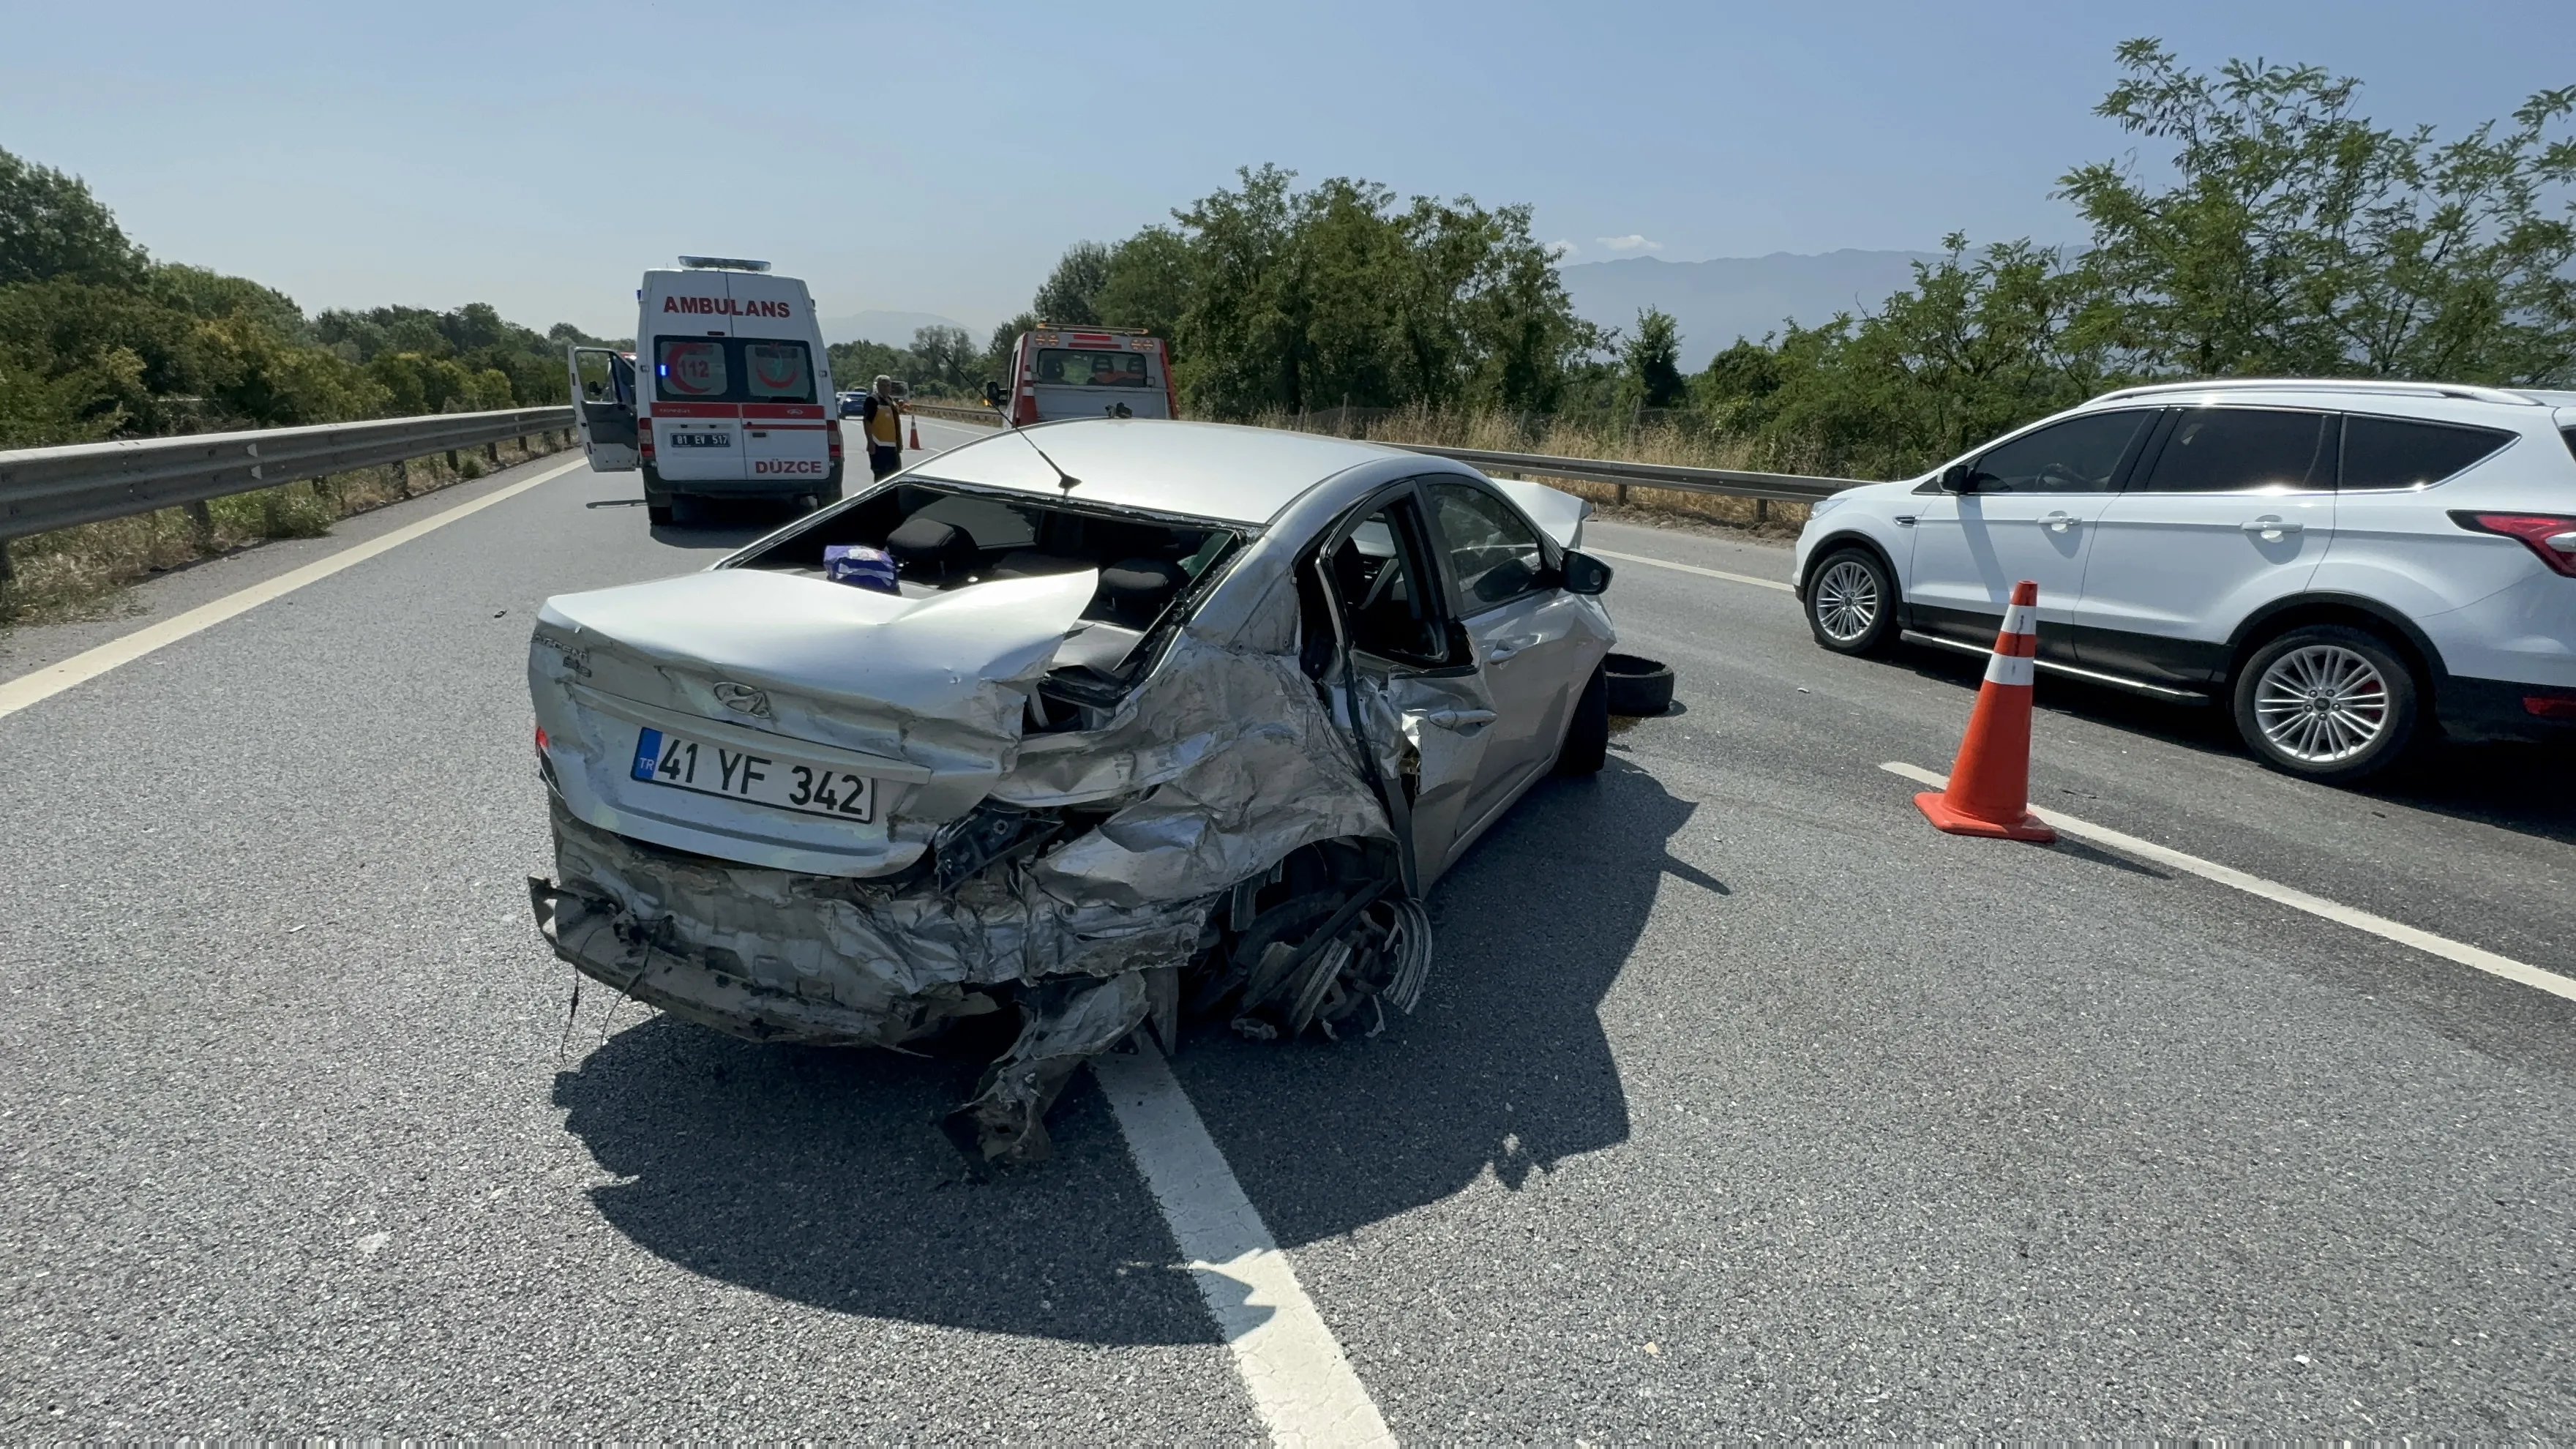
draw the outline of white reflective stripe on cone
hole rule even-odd
[[[1991,657],[1983,679],[1988,683],[2032,687],[2035,683],[2035,659],[2029,656],[1995,653]]]
[[[2036,606],[2016,604],[2008,606],[1999,632],[2006,634],[2036,634]]]

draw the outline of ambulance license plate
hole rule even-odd
[[[874,819],[874,784],[870,778],[815,763],[727,748],[651,728],[641,729],[630,774],[637,781],[760,804],[780,809],[866,823]]]
[[[678,431],[669,435],[670,443],[676,447],[691,448],[732,447],[733,440],[731,434],[720,432],[700,432]]]

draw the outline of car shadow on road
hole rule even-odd
[[[1109,1344],[1215,1342],[1215,1331],[1124,1148],[1106,1104],[1079,1078],[1049,1120],[1055,1158],[987,1184],[960,1185],[953,1156],[931,1121],[968,1090],[975,1064],[957,1052],[926,1059],[889,1052],[761,1046],[662,1015],[617,1033],[556,1080],[555,1101],[603,1169],[623,1179],[591,1190],[601,1217],[646,1250],[707,1277],[832,1311],[984,1331]]]
[[[1673,857],[1668,845],[1698,807],[1672,796],[1653,775],[1617,757],[1593,780],[1550,779],[1531,792],[1433,892],[1437,956],[1422,1008],[1375,1039],[1268,1044],[1239,1041],[1214,1026],[1190,1036],[1175,1066],[1247,1191],[1283,1244],[1325,1239],[1451,1196],[1489,1174],[1512,1190],[1570,1157],[1614,1147],[1629,1139],[1629,1107],[1598,1007],[1628,962],[1668,881],[1724,912],[1732,893],[1727,884]]]
[[[2374,778],[2343,790],[2404,806],[2563,843],[2576,843],[2576,752],[2559,745],[2433,742]],[[2042,710],[2055,710],[2113,728],[2146,735],[2183,748],[2252,763],[2225,706],[2171,704],[2103,686],[2042,673],[2035,702]],[[1909,648],[1900,657],[1918,676],[1972,691],[1981,683],[1983,660],[1944,650]]]
[[[661,1016],[617,1032],[556,1078],[555,1102],[613,1182],[592,1189],[601,1216],[646,1250],[709,1277],[835,1312],[1107,1345],[1214,1342],[1214,1329],[1098,1092],[1079,1076],[1049,1118],[1055,1157],[988,1183],[962,1184],[934,1118],[966,1092],[981,1052],[951,1049],[936,1057],[760,1046]],[[1722,901],[1727,884],[1668,856],[1665,843],[1695,809],[1616,756],[1594,781],[1549,780],[1525,798],[1433,895],[1438,955],[1422,1009],[1371,1039],[1255,1044],[1209,1022],[1189,1030],[1174,1065],[1245,1188],[1283,1244],[1309,1242],[1443,1199],[1491,1172],[1512,1188],[1568,1157],[1626,1141],[1627,1105],[1597,1008],[1643,930],[1665,878]]]

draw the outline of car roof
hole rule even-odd
[[[948,450],[915,466],[905,477],[1019,491],[1055,499],[1255,525],[1266,524],[1317,483],[1362,464],[1411,455],[1386,447],[1320,435],[1245,426],[1139,419],[1101,419],[1059,421],[1011,430]],[[1037,448],[1080,483],[1065,489]]]

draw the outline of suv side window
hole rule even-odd
[[[1418,516],[1410,498],[1398,498],[1377,509],[1339,541],[1324,559],[1334,595],[1354,647],[1382,658],[1434,667],[1448,664],[1446,635],[1433,572],[1424,566]]]
[[[1498,497],[1470,483],[1433,481],[1429,487],[1434,519],[1467,612],[1473,615],[1536,590],[1545,575],[1543,552],[1535,535]]]
[[[2351,413],[2345,417],[2340,487],[2347,490],[2398,490],[2416,488],[2442,481],[2501,449],[2517,436],[2509,431]]]
[[[2149,492],[2207,494],[2330,491],[2335,484],[2337,431],[2333,414],[2301,410],[2203,406],[2180,411],[2152,465],[2131,488]]]
[[[1974,492],[1982,493],[2100,493],[2110,491],[2124,457],[2146,423],[2157,415],[2152,409],[2107,412],[2069,419],[1994,447],[1978,458],[1972,468]]]

